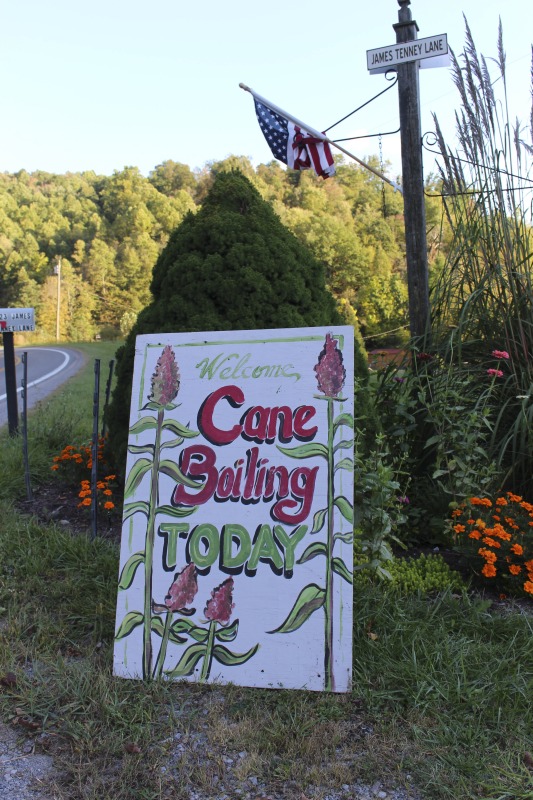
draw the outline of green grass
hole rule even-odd
[[[117,543],[73,534],[57,525],[42,525],[12,508],[18,492],[24,498],[24,483],[13,475],[0,488],[0,679],[10,673],[15,677],[0,684],[0,711],[4,721],[23,719],[31,735],[40,734],[38,747],[53,754],[59,773],[53,796],[66,799],[187,800],[194,788],[220,795],[229,757],[239,781],[256,778],[267,794],[285,787],[290,796],[322,798],[344,784],[381,781],[396,786],[415,786],[427,800],[465,799],[532,800],[533,775],[524,762],[524,754],[533,752],[533,620],[531,604],[500,609],[461,588],[455,573],[449,577],[450,589],[437,591],[449,574],[431,559],[415,569],[398,568],[393,583],[357,580],[354,609],[354,691],[344,695],[192,685],[188,683],[144,683],[113,678],[111,668],[118,559]],[[87,441],[92,427],[92,354],[85,371],[47,403],[46,412],[70,433],[60,446],[72,441],[72,414],[80,436]],[[46,476],[58,443],[54,428],[54,448],[49,448],[43,434],[35,444]],[[8,453],[18,444],[7,437],[2,442]]]

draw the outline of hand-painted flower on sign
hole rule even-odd
[[[233,578],[230,577],[212,591],[210,600],[208,600],[204,611],[205,617],[209,620],[218,622],[224,625],[228,623],[235,605],[232,601],[232,596],[234,585]]]
[[[322,608],[324,613],[324,688],[333,692],[336,688],[334,668],[333,603],[333,583],[335,574],[351,585],[354,577],[341,556],[334,554],[335,545],[340,542],[351,545],[353,541],[353,505],[343,494],[335,496],[335,473],[341,470],[353,471],[353,460],[351,455],[338,459],[337,454],[343,450],[353,450],[353,437],[334,441],[342,427],[354,428],[353,414],[342,413],[335,417],[334,404],[343,402],[339,395],[344,385],[346,373],[337,340],[328,333],[317,363],[314,368],[317,378],[318,388],[325,396],[319,399],[327,401],[327,444],[317,443],[301,445],[295,448],[277,447],[285,454],[298,459],[316,457],[324,458],[327,463],[327,507],[317,511],[314,516],[311,534],[319,533],[326,526],[326,541],[315,541],[307,547],[297,563],[302,564],[318,556],[325,556],[325,586],[310,583],[303,588],[287,617],[281,625],[268,633],[291,633],[301,627],[313,613]],[[343,532],[335,531],[337,511],[350,526],[350,530]]]
[[[176,574],[173,582],[165,599],[165,604],[170,611],[179,612],[191,604],[198,590],[197,577],[197,570],[194,563],[190,563],[180,572]]]
[[[180,387],[180,378],[179,371],[172,348],[168,345],[164,347],[160,357],[157,362],[156,368],[151,380],[151,393],[148,399],[158,405],[165,407],[171,403],[177,395]]]
[[[343,388],[346,375],[346,371],[343,365],[342,353],[338,348],[338,342],[328,333],[326,335],[324,347],[319,356],[318,362],[314,368],[317,377],[318,389],[329,397],[337,397]]]

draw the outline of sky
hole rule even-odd
[[[0,171],[41,170],[53,173],[92,171],[105,176],[134,165],[145,175],[168,158],[198,168],[232,154],[248,156],[255,166],[273,159],[257,123],[251,95],[238,87],[242,82],[307,124],[322,131],[387,87],[384,75],[368,75],[365,51],[395,43],[399,8],[397,0],[342,0],[329,4],[320,0],[255,2],[251,0],[142,0],[94,0],[90,3],[62,0],[4,0],[0,5],[2,94],[0,136]],[[533,32],[531,0],[412,0],[410,8],[421,38],[446,33],[450,45],[458,55],[465,45],[465,14],[479,52],[487,57],[496,56],[499,16],[502,20],[512,114],[528,124],[531,105],[530,69]],[[450,145],[454,140],[453,113],[461,105],[448,67],[420,71],[422,132],[433,130],[432,112],[436,113]],[[341,138],[395,130],[399,127],[397,89],[392,89],[330,132]],[[391,163],[389,175],[401,173],[399,133],[382,137],[383,161]],[[343,144],[360,159],[379,154],[379,138],[366,138]],[[434,155],[424,154],[425,175],[434,170]]]

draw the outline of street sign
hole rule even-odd
[[[34,308],[22,308],[6,309],[0,309],[0,333],[8,333],[34,331],[35,327]]]
[[[447,34],[443,34],[398,44],[394,44],[367,51],[367,68],[372,75],[386,72],[390,69],[399,64],[416,61],[425,61],[424,66],[444,66],[449,64]]]

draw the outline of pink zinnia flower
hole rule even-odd
[[[197,579],[197,571],[194,562],[190,562],[181,572],[175,574],[173,582],[165,599],[165,604],[169,610],[175,612],[183,609],[192,602],[198,590]]]
[[[232,611],[235,605],[232,601],[234,582],[231,576],[211,592],[211,599],[207,601],[204,613],[206,618],[212,621],[216,621],[222,624],[227,624],[231,616]]]
[[[493,350],[491,354],[494,357],[498,359],[508,359],[510,358],[509,353],[505,351]]]
[[[503,377],[503,373],[501,370],[489,368],[488,370],[487,368],[487,373],[489,376],[498,377]]]
[[[174,353],[171,346],[167,345],[163,350],[161,355],[157,362],[156,369],[152,375],[150,400],[162,406],[165,406],[172,402],[178,393],[180,385],[180,376]]]
[[[329,397],[337,397],[344,385],[346,371],[343,365],[343,361],[342,354],[337,347],[338,342],[328,333],[326,335],[324,347],[319,356],[318,363],[313,367],[317,377],[318,389]]]

